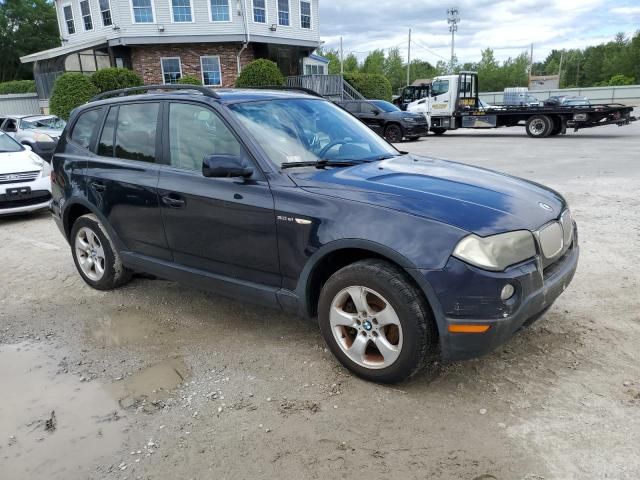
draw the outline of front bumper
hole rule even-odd
[[[403,123],[404,135],[407,137],[411,137],[426,136],[428,133],[428,123],[419,124],[407,123]]]
[[[573,279],[578,264],[579,250],[576,231],[571,247],[557,260],[542,270],[535,259],[510,268],[503,272],[489,272],[474,267],[452,257],[442,271],[421,271],[430,289],[427,293],[439,328],[442,359],[446,361],[455,361],[478,357],[490,352],[507,341],[520,329],[530,325],[543,315]],[[489,325],[485,333],[453,333],[448,330],[451,325]],[[500,292],[507,282],[515,287],[515,294],[507,301],[500,300]]]
[[[51,185],[49,177],[40,177],[32,181],[23,183],[7,184],[0,185],[0,215],[5,215],[23,213],[49,208],[51,201]],[[7,189],[19,187],[29,187],[29,193],[18,196],[11,196],[7,195]]]

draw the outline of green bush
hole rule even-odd
[[[88,77],[80,73],[64,73],[56,79],[50,101],[50,109],[51,113],[67,120],[72,110],[77,107],[85,103],[98,93],[97,89]]]
[[[179,84],[198,85],[202,85],[202,84],[201,80],[197,77],[193,75],[184,75],[179,79],[177,83]]]
[[[367,99],[377,99],[391,101],[392,99],[392,87],[390,82],[384,75],[378,74],[352,73],[344,74],[344,79]]]
[[[253,61],[243,68],[243,69],[236,81],[236,87],[250,87],[273,86],[282,86],[284,83],[284,77],[278,68],[276,63],[265,59],[259,59]]]
[[[20,80],[18,81],[12,81],[0,83],[0,95],[9,94],[19,94],[32,93],[36,92],[36,88],[34,80]]]
[[[91,81],[94,85],[99,93],[114,90],[132,87],[141,86],[143,85],[143,79],[135,72],[125,68],[107,68],[96,71],[91,77]]]
[[[632,77],[619,74],[617,75],[612,76],[608,83],[609,86],[617,86],[632,85],[635,83],[635,79]]]

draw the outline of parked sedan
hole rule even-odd
[[[66,124],[64,120],[52,115],[10,115],[6,116],[0,116],[0,130],[15,138],[20,144],[29,145],[34,152],[44,159],[49,160]]]
[[[48,208],[51,200],[50,167],[43,159],[33,152],[29,146],[20,144],[4,132],[0,132],[0,215],[30,212],[42,209]]]
[[[425,117],[420,114],[402,111],[396,106],[388,102],[381,100],[358,100],[352,101],[338,102],[338,105],[351,113],[377,133],[393,143],[401,142],[404,138],[415,140],[422,136],[426,136],[428,132],[428,123]]]

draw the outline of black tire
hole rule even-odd
[[[437,356],[437,328],[431,311],[421,291],[413,285],[406,272],[390,263],[375,258],[356,262],[343,268],[332,275],[322,288],[318,306],[318,319],[321,332],[330,350],[344,366],[358,376],[367,380],[383,383],[395,383],[400,382],[414,375]],[[349,358],[334,336],[330,321],[330,316],[333,303],[347,287],[362,286],[381,294],[395,312],[400,323],[402,343],[398,356],[390,365],[383,368],[368,368],[357,363]],[[374,341],[372,336],[370,342]]]
[[[533,115],[527,119],[525,127],[528,135],[533,138],[545,138],[550,135],[553,128],[553,122],[548,116],[544,115]]]
[[[438,136],[443,135],[446,131],[446,129],[444,128],[439,128],[435,127],[437,128],[431,128],[431,130],[434,134]]]
[[[419,136],[415,136],[413,137],[408,137],[407,140],[413,142],[419,140],[420,137]]]
[[[553,117],[552,119],[553,125],[550,134],[550,136],[554,136],[558,135],[562,132],[563,128],[561,119],[558,117]]]
[[[105,228],[94,214],[87,214],[78,218],[71,227],[70,240],[72,255],[77,269],[80,275],[87,284],[93,288],[100,290],[109,290],[117,288],[129,282],[132,276],[132,271],[123,266],[121,259],[110,238]],[[78,250],[76,247],[76,240],[81,229],[85,228],[91,231],[99,240],[100,245],[104,252],[104,272],[100,278],[96,280],[91,278],[85,273],[80,265],[80,260],[78,257]]]
[[[391,124],[386,127],[385,132],[385,138],[388,142],[393,143],[397,143],[401,142],[403,138],[403,134],[402,129],[399,125],[395,124]]]

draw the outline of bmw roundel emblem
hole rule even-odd
[[[545,203],[541,202],[539,202],[538,205],[545,210],[550,211],[552,210],[552,207]]]

